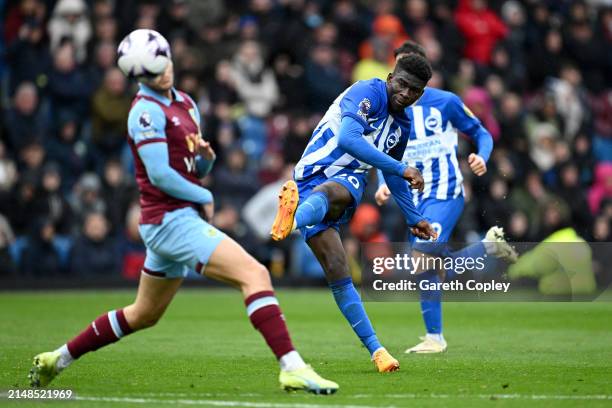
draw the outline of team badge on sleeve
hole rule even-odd
[[[140,126],[145,129],[151,127],[152,123],[152,119],[148,111],[143,111],[139,117],[138,121]]]
[[[371,103],[369,99],[368,98],[364,98],[359,104],[358,106],[359,108],[357,113],[360,117],[366,121],[367,121],[367,117],[369,113],[371,107]]]

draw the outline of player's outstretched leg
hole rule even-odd
[[[287,390],[303,390],[318,394],[333,394],[339,387],[335,382],[324,379],[315,372],[310,365],[306,364],[293,345],[283,315],[273,291],[268,271],[239,245],[227,236],[219,244],[210,257],[204,270],[206,276],[229,283],[240,289],[244,297],[248,317],[255,328],[259,331],[278,360],[281,368],[279,379],[281,388]]]
[[[354,286],[348,270],[348,262],[338,232],[333,229],[328,229],[308,239],[308,244],[317,257],[325,272],[335,300],[340,310],[365,347],[367,348],[376,367],[379,372],[391,372],[399,369],[399,362],[389,354],[387,350],[382,346],[378,339],[358,293]]]
[[[329,200],[325,191],[314,191],[302,202],[298,206],[299,196],[297,184],[292,180],[288,180],[283,186],[279,194],[279,201],[277,213],[270,233],[273,240],[279,241],[285,238],[292,232],[298,228],[318,224],[324,219],[329,209]]]
[[[33,365],[28,376],[31,387],[43,387],[47,385],[63,370],[69,366],[72,362],[88,352],[93,351],[117,341],[121,338],[134,332],[154,325],[162,315],[180,286],[182,279],[158,279],[142,273],[140,280],[137,297],[134,303],[122,309],[113,310],[98,317],[78,335],[54,351],[41,353],[34,357]]]
[[[420,300],[422,313],[427,332],[420,343],[407,349],[405,353],[420,353],[427,354],[444,352],[447,348],[447,344],[442,333],[442,320],[441,293],[437,290],[422,290],[420,296]],[[489,229],[482,241],[465,247],[456,251],[448,252],[447,256],[454,258],[468,258],[475,259],[490,255],[511,263],[516,262],[518,255],[516,251],[505,239],[503,228],[496,226]],[[421,279],[426,279],[432,283],[439,282],[439,277],[437,272],[429,271],[421,275]],[[446,270],[446,280],[452,280],[457,276],[454,270]]]

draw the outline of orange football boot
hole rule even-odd
[[[285,239],[293,230],[295,212],[296,212],[298,205],[299,197],[297,185],[294,180],[289,180],[283,185],[279,194],[279,203],[276,217],[272,226],[270,234],[273,240],[278,241]]]
[[[375,364],[377,369],[380,373],[387,372],[391,372],[399,370],[400,366],[399,361],[389,354],[389,352],[385,348],[381,348],[373,353],[372,360]]]

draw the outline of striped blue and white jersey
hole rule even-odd
[[[406,117],[394,116],[388,111],[388,106],[386,82],[379,79],[372,79],[354,83],[337,97],[317,126],[300,160],[297,164],[294,173],[295,180],[303,180],[313,175],[323,173],[327,178],[332,177],[341,170],[347,169],[355,173],[363,173],[373,167],[356,159],[338,145],[342,117],[348,116],[358,120],[364,127],[364,139],[380,151],[388,154],[391,149],[399,144],[407,142],[410,125]]]
[[[453,93],[433,88],[427,87],[422,97],[413,105],[406,109],[412,123],[409,139],[402,161],[410,166],[418,169],[423,175],[425,185],[424,192],[412,195],[415,205],[426,198],[433,198],[441,200],[447,200],[456,198],[463,193],[463,179],[460,169],[457,156],[458,138],[458,129],[474,139],[477,133],[484,132],[488,134],[474,114],[466,107],[458,96]]]

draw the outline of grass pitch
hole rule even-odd
[[[102,312],[128,304],[136,293],[131,291],[95,292],[0,293],[0,406],[122,407],[203,406],[240,407],[317,408],[325,406],[377,407],[381,406],[410,407],[612,406],[612,303],[445,303],[445,335],[449,343],[449,351],[440,355],[405,355],[402,350],[416,343],[423,330],[418,303],[367,303],[366,307],[382,342],[402,363],[398,373],[378,374],[368,356],[337,309],[330,294],[324,290],[279,290],[278,295],[296,346],[305,358],[323,375],[338,382],[341,388],[335,396],[317,396],[301,393],[288,394],[278,388],[277,363],[259,335],[250,325],[238,292],[190,289],[180,291],[161,322],[156,327],[125,338],[118,343],[83,357],[60,375],[52,384],[52,388],[73,390],[78,398],[68,401],[19,401],[6,399],[8,389],[27,388],[27,374],[34,354],[56,348],[77,333]]]

